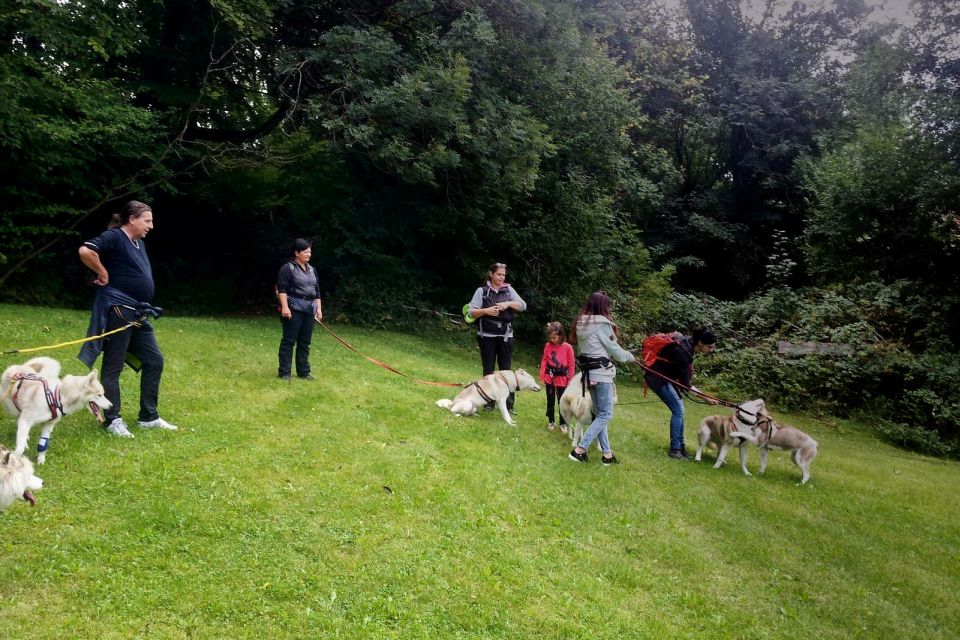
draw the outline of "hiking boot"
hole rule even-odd
[[[689,455],[685,450],[686,449],[670,449],[668,456],[671,458],[683,460],[688,461],[692,459]]]
[[[582,453],[577,453],[575,448],[570,452],[568,457],[572,460],[576,462],[580,462],[584,463],[588,462],[588,457],[586,452]]]
[[[284,375],[280,375],[278,376],[280,380],[286,381],[290,381],[291,380],[291,376],[290,374],[286,374]]]
[[[315,380],[314,376],[311,376],[313,375],[309,373],[305,375],[299,375],[298,378],[305,380],[311,381]]]
[[[620,461],[613,454],[609,457],[605,457],[601,456],[601,463],[605,465],[611,465],[620,464]]]
[[[157,419],[150,421],[138,421],[138,426],[141,428],[155,428],[165,430],[178,430],[177,426],[173,425],[158,417]]]
[[[134,435],[129,430],[123,419],[118,417],[112,420],[106,427],[107,432],[113,435],[126,438],[134,438]]]

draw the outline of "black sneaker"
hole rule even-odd
[[[668,455],[671,458],[683,460],[688,461],[692,459],[687,453],[684,449],[671,449]]]
[[[577,453],[575,448],[570,452],[568,457],[572,460],[576,462],[580,462],[584,463],[588,462],[588,457],[586,452],[582,453]]]
[[[486,411],[492,411],[494,407],[492,404],[488,404],[484,406],[483,410]]]
[[[300,376],[298,376],[300,379],[305,380],[311,381],[315,380],[314,376],[313,375],[308,373],[308,374]]]
[[[601,456],[601,463],[605,465],[613,465],[621,463],[613,454],[609,457],[605,457]]]
[[[279,378],[280,380],[289,381],[291,380],[291,376],[288,374],[284,375],[279,375]]]

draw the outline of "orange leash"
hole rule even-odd
[[[409,378],[417,383],[431,386],[448,387],[463,387],[465,383],[457,382],[445,382],[427,381],[414,378],[381,361],[366,355],[358,350],[358,349],[335,333],[320,320],[315,321],[322,327],[341,344],[350,350],[376,365],[402,377]]]

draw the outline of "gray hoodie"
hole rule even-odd
[[[606,357],[621,362],[631,362],[635,361],[635,356],[618,345],[614,332],[614,323],[604,316],[600,315],[581,316],[577,324],[576,333],[579,354],[589,357]],[[611,362],[609,366],[590,371],[590,382],[614,383],[617,369]]]

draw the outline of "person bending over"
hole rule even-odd
[[[670,439],[669,457],[677,459],[692,460],[691,456],[686,452],[684,438],[684,424],[685,416],[684,405],[676,386],[662,377],[664,376],[696,391],[691,384],[694,358],[696,354],[711,353],[715,350],[717,339],[713,331],[707,328],[701,328],[692,332],[690,336],[681,335],[660,350],[654,363],[650,367],[655,373],[646,370],[645,377],[646,383],[669,409],[671,413],[669,425]]]

